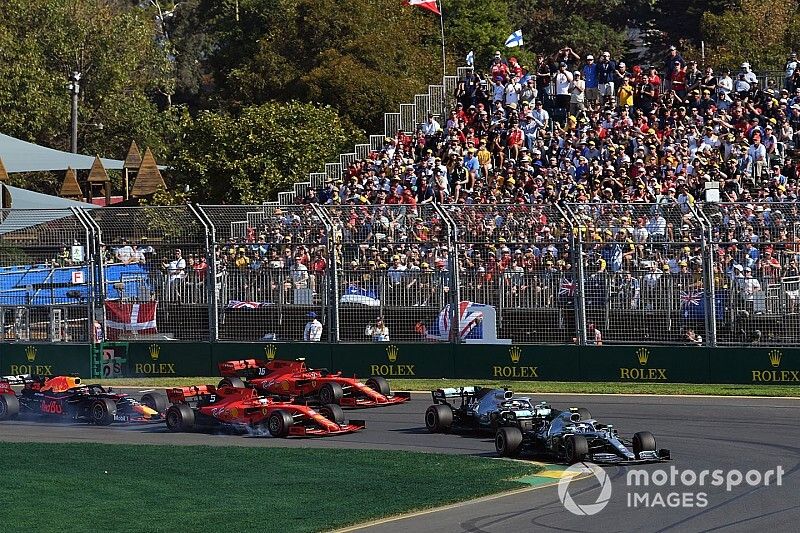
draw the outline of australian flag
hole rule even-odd
[[[380,307],[380,300],[376,291],[369,289],[360,287],[354,284],[350,284],[340,299],[340,303],[347,303],[358,304],[373,307]]]
[[[706,313],[706,303],[705,290],[688,292],[682,291],[680,295],[680,309],[682,318],[686,320],[704,320]],[[722,320],[724,315],[724,311],[727,298],[727,291],[721,290],[715,292],[715,312],[717,320]]]

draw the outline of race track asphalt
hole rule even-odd
[[[612,495],[606,507],[595,516],[575,516],[564,509],[553,486],[369,526],[361,531],[378,532],[507,532],[545,530],[598,532],[659,531],[755,531],[799,531],[800,515],[800,400],[760,398],[536,395],[560,407],[579,406],[589,408],[596,419],[613,424],[625,436],[645,429],[655,434],[659,447],[671,449],[673,461],[655,465],[603,468],[611,479]],[[492,439],[427,433],[422,416],[431,399],[417,394],[410,403],[377,409],[346,411],[347,417],[365,419],[368,427],[362,432],[330,438],[302,439],[280,439],[223,434],[169,433],[163,425],[97,427],[26,419],[0,423],[0,440],[19,442],[91,442],[144,444],[269,446],[384,449],[448,453],[494,457]],[[749,487],[746,483],[727,491],[725,486],[711,486],[709,476],[705,486],[627,486],[625,479],[630,468],[668,471],[674,466],[679,472],[723,469],[725,476],[731,469],[764,471],[783,467],[782,485]],[[569,493],[579,505],[595,503],[600,492],[600,483],[592,476],[571,482]],[[706,494],[707,506],[669,507],[669,493],[690,493],[692,499],[698,499],[698,491]],[[633,494],[650,499],[650,506],[631,507]]]

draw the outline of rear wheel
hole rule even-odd
[[[195,418],[194,411],[186,404],[174,404],[166,411],[166,424],[168,429],[173,432],[182,432],[191,431],[194,426]]]
[[[97,425],[104,426],[110,425],[114,420],[116,413],[116,404],[108,398],[99,398],[91,402],[89,409],[89,415],[91,422]]]
[[[324,417],[334,423],[341,425],[345,420],[344,413],[342,409],[339,405],[335,404],[325,404],[318,409],[319,413]]]
[[[577,412],[580,416],[582,421],[592,419],[592,416],[589,410],[585,408],[581,407],[582,408],[577,408]]]
[[[569,464],[573,464],[584,461],[589,451],[588,442],[584,436],[580,435],[574,435],[566,439],[565,446],[565,453],[566,459]]]
[[[339,404],[343,396],[343,390],[340,384],[336,382],[328,382],[321,387],[318,394],[320,402],[323,404]]]
[[[642,432],[637,432],[633,437],[633,450],[637,458],[640,459],[640,452],[647,451],[656,451],[656,440],[652,433],[645,431]]]
[[[384,396],[390,395],[391,390],[387,380],[380,376],[373,376],[366,381],[366,386],[379,393]]]
[[[143,395],[141,399],[141,403],[147,407],[154,410],[158,413],[162,413],[166,410],[168,405],[168,401],[165,395],[158,392],[154,392]]]
[[[14,419],[19,414],[19,402],[17,397],[12,394],[2,394],[0,397],[0,420]]]
[[[268,417],[267,425],[269,433],[274,437],[284,437],[288,436],[290,427],[293,425],[293,417],[287,411],[281,410],[276,410]]]
[[[515,457],[519,455],[523,439],[523,435],[520,429],[516,427],[511,426],[499,428],[496,434],[495,441],[496,450],[499,455],[503,457]]]
[[[446,405],[436,404],[437,405],[432,405],[426,410],[425,417],[425,423],[428,430],[433,433],[442,432],[448,432],[452,426],[453,420],[453,415],[452,408]]]
[[[226,377],[220,381],[218,386],[219,388],[226,387],[241,388],[245,388],[245,384],[240,378],[236,377]]]

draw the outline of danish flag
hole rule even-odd
[[[442,15],[435,0],[406,0],[404,5],[410,5],[419,7],[430,11],[438,15]]]
[[[157,301],[141,303],[123,303],[116,301],[105,301],[106,313],[106,324],[109,340],[119,339],[121,335],[144,335],[157,333],[156,317]]]

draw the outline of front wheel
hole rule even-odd
[[[632,440],[633,446],[633,450],[637,459],[641,459],[640,452],[647,451],[656,451],[656,440],[652,433],[645,431],[635,433]]]
[[[565,453],[566,459],[569,464],[573,464],[584,461],[589,452],[588,441],[583,435],[574,435],[567,438],[565,444]]]
[[[339,425],[343,424],[345,418],[344,413],[341,407],[337,404],[328,404],[321,406],[318,410],[321,415],[327,419]]]
[[[514,457],[518,456],[520,451],[523,440],[523,435],[520,429],[516,427],[511,426],[499,428],[496,434],[495,443],[497,453],[502,457]]]
[[[219,388],[226,387],[241,388],[245,388],[245,384],[240,378],[236,377],[226,377],[221,380],[218,385]]]
[[[108,398],[100,398],[91,402],[89,409],[89,415],[92,422],[93,423],[100,426],[106,426],[113,423],[116,412],[116,404]]]
[[[319,399],[322,404],[339,404],[343,396],[343,390],[341,385],[336,382],[327,382],[319,390]]]
[[[274,437],[284,437],[288,436],[290,428],[293,424],[293,418],[291,414],[284,410],[276,410],[270,414],[267,423],[269,433]]]
[[[168,405],[168,400],[164,394],[157,392],[149,393],[142,396],[141,400],[141,404],[155,411],[160,414],[166,410]]]
[[[369,378],[366,382],[366,386],[384,396],[389,396],[391,391],[390,387],[387,380],[381,376],[374,376]]]

